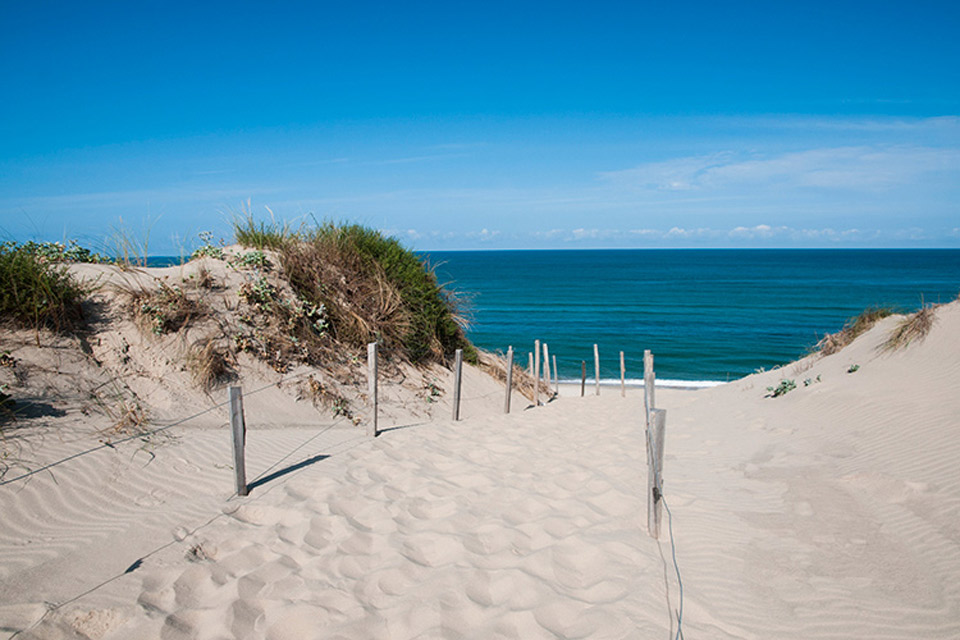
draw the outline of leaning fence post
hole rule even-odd
[[[647,495],[647,514],[649,534],[656,539],[659,537],[662,507],[662,474],[666,411],[662,409],[650,409],[651,423],[647,430],[648,444],[647,448],[648,472]]]
[[[647,414],[646,418],[646,422],[649,428],[650,422],[650,413],[653,409],[655,405],[655,383],[654,358],[651,351],[648,349],[644,351],[644,393],[645,409]]]
[[[597,344],[594,344],[595,368],[595,391],[596,395],[600,396],[600,364],[598,346]]]
[[[534,406],[536,407],[540,405],[539,398],[540,372],[540,339],[535,340],[534,359]]]
[[[556,355],[553,355],[553,364],[554,386],[554,394],[559,396],[559,381],[557,367]]]
[[[547,386],[548,392],[549,393],[550,384],[551,380],[550,365],[549,351],[547,343],[543,343],[543,351],[544,363],[543,376]]]
[[[368,434],[372,437],[378,437],[378,359],[377,342],[368,343],[367,349],[368,363],[368,394],[370,402],[372,406],[372,420],[368,428]]]
[[[585,360],[582,360],[582,366],[581,389],[581,397],[584,397],[585,393],[586,368]]]
[[[453,411],[453,420],[457,422],[460,418],[461,380],[462,382],[462,349],[457,349],[455,352],[455,377],[454,388]]]
[[[625,365],[624,352],[620,350],[620,361],[621,383],[621,396],[625,398]]]
[[[504,409],[504,413],[509,414],[510,410],[512,388],[513,366],[514,352],[512,346],[509,346],[507,353],[506,382],[506,387]]]
[[[245,461],[244,457],[245,439],[245,422],[243,408],[241,387],[232,385],[229,389],[229,403],[235,477],[237,494],[241,496],[248,496],[248,488],[245,477]]]

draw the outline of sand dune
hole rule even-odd
[[[260,485],[246,498],[229,498],[221,466],[229,462],[224,430],[195,431],[157,449],[149,465],[138,454],[84,459],[50,477],[0,489],[3,522],[0,528],[0,629],[19,638],[666,638],[676,636],[680,597],[667,529],[658,542],[646,534],[646,479],[641,394],[610,391],[599,397],[562,397],[545,407],[501,416],[492,399],[457,423],[437,419],[389,430],[373,441],[350,429],[332,430],[301,450],[302,467]],[[889,318],[840,352],[696,392],[658,390],[658,405],[667,409],[665,485],[683,583],[682,633],[689,638],[960,638],[960,397],[953,385],[960,371],[960,304],[940,306],[937,323],[927,339],[890,354],[877,350],[899,319]],[[307,438],[303,429],[274,428],[258,442],[256,474]],[[797,389],[773,399],[766,390],[785,378],[796,380]],[[43,616],[48,604],[68,601],[109,578],[113,579]],[[102,576],[79,575],[98,567]],[[85,557],[92,547],[103,557]]]

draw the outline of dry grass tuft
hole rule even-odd
[[[857,316],[847,321],[841,331],[825,336],[814,346],[814,350],[824,356],[831,355],[838,352],[851,343],[858,337],[874,326],[878,321],[895,313],[895,310],[889,307],[870,307]]]
[[[196,384],[205,392],[209,392],[219,386],[236,378],[236,362],[230,350],[217,344],[215,339],[204,339],[196,342],[191,348],[187,361],[189,369]]]
[[[203,315],[205,311],[204,307],[199,301],[189,298],[181,287],[160,282],[156,290],[142,290],[131,292],[131,296],[134,316],[141,328],[157,335],[161,335],[178,331],[188,325],[190,321]]]
[[[402,348],[404,335],[410,324],[409,313],[405,310],[400,292],[389,281],[381,266],[375,263],[364,265],[362,257],[332,242],[311,241],[290,243],[282,250],[282,265],[294,289],[304,298],[321,304],[329,321],[329,330],[334,340],[357,347],[377,340],[386,351],[395,351]]]
[[[112,379],[109,384],[96,391],[91,392],[92,409],[110,419],[112,426],[99,432],[109,440],[109,436],[128,434],[142,433],[146,430],[148,419],[147,413],[136,394],[118,377]]]
[[[195,273],[183,279],[183,284],[197,291],[206,290],[213,290],[219,287],[218,283],[209,269],[205,265],[201,264],[197,269]]]
[[[318,404],[332,411],[333,415],[346,418],[358,424],[359,420],[352,412],[349,401],[340,393],[334,388],[325,384],[311,375],[306,379],[306,388],[315,406]]]
[[[539,382],[540,394],[545,398],[549,398],[553,392],[549,385],[542,381],[536,381],[525,368],[518,366],[515,361],[513,368],[513,388],[533,402],[535,385]],[[478,350],[479,358],[479,368],[492,377],[502,383],[506,385],[507,359],[501,354]]]
[[[882,351],[895,351],[905,347],[914,341],[922,341],[929,333],[936,321],[936,306],[928,305],[903,319],[891,333],[887,340],[881,346]]]

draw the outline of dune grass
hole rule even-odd
[[[457,348],[463,349],[467,362],[478,363],[477,351],[465,336],[466,317],[456,295],[439,284],[433,270],[418,256],[395,239],[362,225],[330,222],[301,226],[294,231],[288,223],[258,221],[247,211],[233,219],[236,242],[250,248],[275,251],[279,254],[282,272],[298,296],[311,305],[324,310],[330,335],[339,342],[358,348],[373,340],[379,342],[387,351],[415,364],[449,359]]]
[[[142,268],[147,266],[149,257],[149,239],[152,225],[148,220],[143,230],[138,233],[126,225],[121,217],[117,223],[111,226],[110,232],[104,242],[104,252],[112,258],[111,263],[122,269],[128,269],[138,267]]]
[[[922,341],[929,333],[936,321],[936,305],[924,305],[921,309],[901,320],[880,348],[884,351],[894,351],[904,348],[914,341]]]
[[[287,222],[279,223],[273,220],[269,222],[256,220],[250,212],[249,207],[240,214],[234,216],[232,222],[236,241],[245,247],[254,249],[279,251],[288,243],[296,239],[297,234]]]
[[[827,334],[815,345],[814,350],[825,356],[837,353],[884,318],[897,313],[897,310],[891,307],[870,307],[855,317],[848,320],[840,331],[832,334]]]
[[[45,259],[35,251],[36,245],[21,245],[11,241],[0,245],[0,302],[0,321],[19,327],[36,329],[45,328],[60,332],[75,330],[83,324],[84,318],[82,304],[87,292],[70,274],[65,266],[58,262]]]
[[[361,225],[326,223],[314,228],[303,229],[281,248],[281,264],[293,288],[307,301],[325,307],[332,333],[339,340],[358,347],[375,339],[388,350],[415,364],[448,359],[456,349],[463,349],[465,359],[475,364],[478,360],[476,349],[466,338],[463,327],[457,320],[459,314],[455,298],[439,285],[435,274],[414,252],[402,246],[398,240]]]

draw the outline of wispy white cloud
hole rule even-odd
[[[904,132],[918,134],[929,133],[960,132],[960,116],[941,116],[925,118],[892,118],[846,117],[792,116],[767,116],[747,118],[729,117],[718,118],[720,122],[746,128],[763,128],[781,130],[785,129],[836,132],[860,132],[875,133]]]
[[[952,179],[960,178],[960,149],[898,146],[855,146],[814,149],[774,155],[756,153],[750,154],[727,152],[647,163],[628,169],[598,174],[602,180],[612,185],[642,191],[687,191],[691,190],[719,192],[740,188],[795,189],[824,189],[860,191],[876,191],[919,182],[923,176],[939,174]]]

